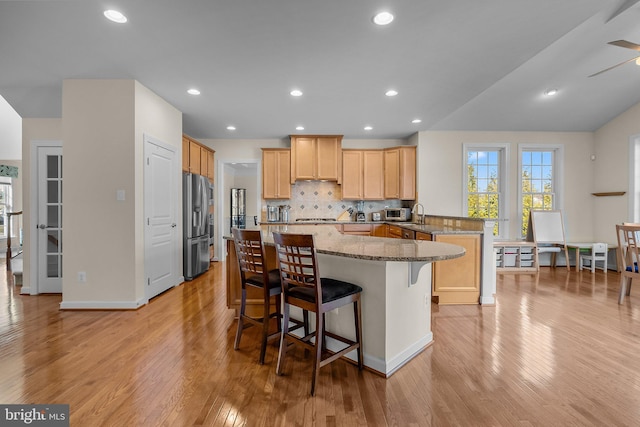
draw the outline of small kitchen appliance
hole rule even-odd
[[[371,220],[374,221],[381,221],[381,213],[379,212],[372,212],[371,216]]]
[[[267,222],[279,222],[280,220],[280,210],[279,206],[267,206]]]
[[[411,208],[385,208],[383,212],[384,212],[384,217],[385,221],[393,221],[406,222],[411,221]]]
[[[281,222],[285,223],[289,223],[290,218],[290,214],[289,216],[291,206],[287,205],[281,205],[280,208],[280,218]]]
[[[358,201],[356,205],[357,212],[356,213],[356,221],[359,222],[365,222],[366,220],[365,214],[364,211],[364,201]]]

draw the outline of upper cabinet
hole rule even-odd
[[[342,199],[373,200],[384,200],[384,151],[380,150],[342,150],[343,169],[342,182]]]
[[[389,199],[416,200],[416,146],[402,146],[386,149],[384,151],[384,198]]]
[[[291,197],[290,173],[291,153],[289,149],[262,149],[262,171],[263,199],[287,199]]]
[[[342,172],[342,157],[341,153],[342,135],[291,135],[291,183],[293,184],[297,180],[319,180],[336,181],[341,184]]]
[[[183,135],[182,142],[182,171],[203,175],[208,177],[210,181],[214,181],[214,155],[215,151],[201,144],[197,141],[189,136]]]

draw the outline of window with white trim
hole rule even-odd
[[[7,212],[11,212],[12,200],[12,194],[11,179],[9,178],[0,177],[0,238],[6,238],[8,234],[7,225]]]
[[[499,220],[504,218],[507,204],[506,195],[506,163],[508,146],[504,144],[464,144],[465,164],[463,168],[465,175],[464,180],[465,186],[463,190],[463,208],[469,218],[480,218],[495,219],[494,236],[501,238],[507,238],[508,228]]]
[[[530,210],[550,210],[561,209],[561,176],[563,150],[561,146],[538,145],[520,145],[519,161],[520,165],[519,170],[519,211],[521,215],[521,237],[526,239]]]

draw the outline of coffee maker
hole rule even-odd
[[[366,217],[364,211],[364,201],[358,201],[356,205],[356,211],[357,209],[356,216],[356,222],[364,222],[366,221]]]

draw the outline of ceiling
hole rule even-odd
[[[421,130],[593,131],[640,100],[640,67],[630,63],[595,77],[587,76],[637,55],[634,51],[606,44],[621,38],[640,44],[640,7],[637,0],[404,0],[400,1],[360,0],[245,0],[221,1],[119,0],[87,1],[0,1],[0,93],[22,118],[61,117],[62,79],[135,79],[183,112],[183,131],[196,138],[283,138],[292,133],[343,134],[347,138],[405,138]],[[108,8],[118,9],[128,17],[128,23],[118,25],[103,18],[103,11]],[[388,9],[396,18],[389,26],[377,26],[372,23],[374,13]],[[555,98],[542,96],[549,87],[559,89]],[[185,92],[193,86],[202,92],[196,97]],[[301,97],[291,97],[291,89],[304,91]],[[388,89],[396,89],[397,97],[384,96]]]

